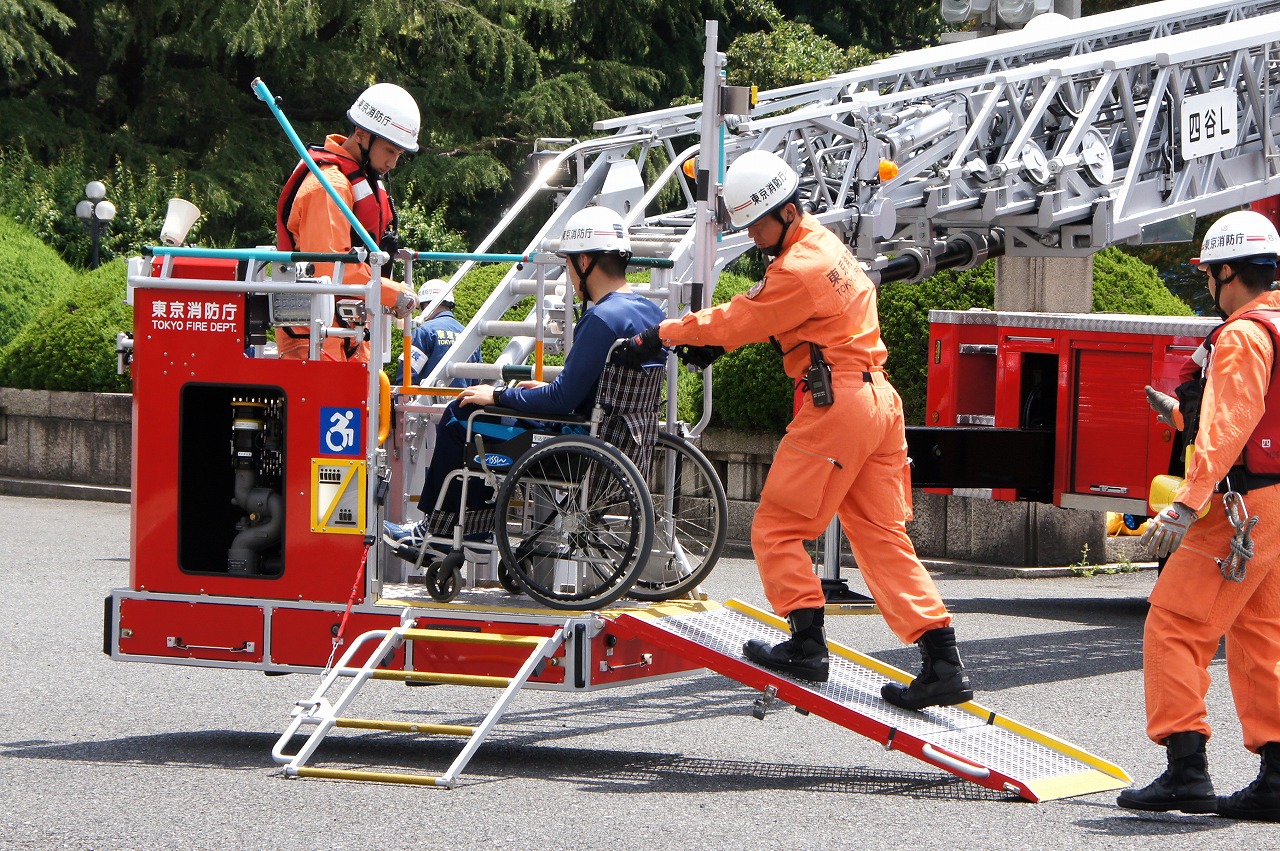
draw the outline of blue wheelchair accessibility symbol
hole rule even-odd
[[[320,451],[325,454],[359,457],[363,455],[362,420],[358,409],[338,407],[322,407],[320,416],[321,444]]]

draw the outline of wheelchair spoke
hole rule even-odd
[[[640,554],[647,553],[653,532],[652,513],[642,491],[643,481],[631,462],[617,450],[590,436],[560,436],[543,443],[519,460],[503,483],[497,498],[499,551],[516,584],[534,598],[553,608],[587,608],[605,605],[625,593],[640,568]]]

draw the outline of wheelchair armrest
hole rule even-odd
[[[554,414],[533,413],[525,411],[520,411],[500,406],[481,406],[480,411],[487,415],[506,417],[513,417],[519,419],[528,420],[558,422],[577,424],[585,424],[591,421],[590,417],[574,413]]]

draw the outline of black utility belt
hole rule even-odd
[[[1252,473],[1242,466],[1237,466],[1230,469],[1228,474],[1215,488],[1215,493],[1224,493],[1231,491],[1244,495],[1252,491],[1280,484],[1280,474],[1262,474]]]

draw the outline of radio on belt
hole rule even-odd
[[[822,347],[814,343],[810,343],[811,365],[807,371],[805,379],[815,407],[824,407],[832,405],[834,401],[834,396],[831,381],[831,368],[822,355]]]

